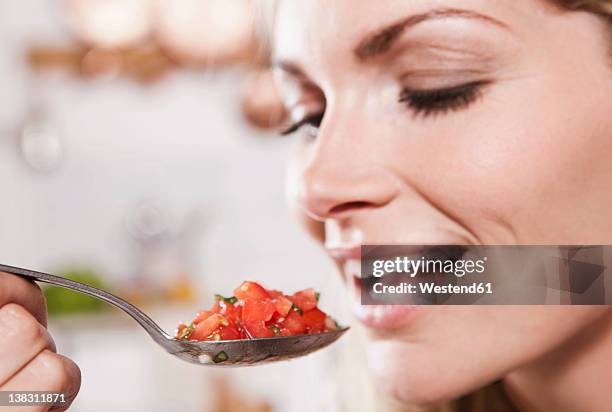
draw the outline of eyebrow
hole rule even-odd
[[[496,19],[476,12],[467,10],[450,8],[445,8],[441,9],[435,9],[425,13],[412,15],[390,25],[374,31],[369,34],[357,44],[353,51],[359,61],[364,62],[388,52],[403,32],[407,29],[425,21],[449,18],[459,18],[480,20],[500,27],[508,30],[510,28],[506,24]]]

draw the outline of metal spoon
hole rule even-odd
[[[102,290],[69,279],[30,270],[0,264],[0,271],[59,286],[92,296],[108,303],[120,309],[129,315],[143,327],[156,343],[163,347],[167,352],[188,362],[213,366],[248,366],[289,359],[303,356],[323,348],[334,342],[350,328],[346,327],[331,332],[293,336],[284,336],[246,340],[216,341],[192,341],[175,339],[162,330],[159,326],[140,310],[126,301]]]

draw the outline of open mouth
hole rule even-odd
[[[467,249],[461,246],[398,246],[396,247],[386,247],[383,254],[380,249],[361,258],[361,248],[355,248],[329,251],[331,255],[341,264],[346,285],[349,289],[353,304],[353,311],[358,319],[368,327],[385,329],[396,328],[405,324],[411,319],[416,311],[423,308],[420,304],[425,303],[424,298],[417,296],[413,299],[407,299],[405,304],[366,304],[368,291],[372,289],[372,285],[381,281],[380,277],[362,273],[361,266],[363,261],[371,267],[371,262],[377,259],[390,259],[396,256],[406,256],[416,260],[425,258],[434,259],[456,260],[461,258]],[[388,286],[397,286],[403,283],[410,282],[414,279],[404,273],[390,272],[384,275],[384,284]]]
[[[416,311],[417,306],[411,305],[362,305],[362,292],[365,279],[362,279],[360,271],[361,262],[357,259],[347,259],[343,265],[343,270],[346,284],[349,289],[353,304],[352,306],[353,312],[357,319],[369,328],[378,329],[392,329],[402,326],[410,320],[410,315]]]

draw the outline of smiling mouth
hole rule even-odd
[[[382,305],[364,304],[363,296],[364,288],[368,288],[380,279],[372,276],[363,277],[361,271],[361,264],[380,259],[390,259],[400,256],[412,256],[415,260],[424,257],[443,259],[459,259],[467,250],[465,246],[443,244],[441,245],[406,245],[388,246],[381,248],[365,249],[362,260],[362,247],[338,248],[327,248],[329,255],[337,261],[343,273],[345,283],[349,289],[353,304],[353,311],[357,318],[369,328],[378,329],[392,329],[405,325],[415,317],[415,313],[422,311],[426,306],[419,305],[428,300],[415,299],[404,304],[394,304]],[[386,276],[385,285],[395,285],[407,280],[405,276]]]
[[[363,305],[361,302],[361,297],[363,282],[361,275],[361,248],[359,246],[347,248],[327,248],[329,255],[340,265],[343,275],[345,283],[349,289],[351,297],[353,313],[359,321],[369,328],[374,329],[392,329],[397,328],[405,324],[412,318],[418,307],[413,305]]]

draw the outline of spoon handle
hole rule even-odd
[[[136,307],[124,300],[112,294],[88,285],[72,280],[61,277],[26,269],[0,264],[0,272],[4,272],[42,282],[73,290],[93,297],[99,299],[116,307],[128,314],[140,324],[156,342],[162,342],[170,337],[152,320],[145,314]]]

